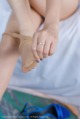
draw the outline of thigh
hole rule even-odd
[[[65,19],[70,16],[76,11],[78,4],[79,0],[61,0],[61,19]],[[41,15],[44,17],[45,17],[46,7],[46,0],[30,0],[30,3],[33,8]]]
[[[30,0],[30,3],[33,8],[42,16],[45,16],[46,4],[46,0]]]

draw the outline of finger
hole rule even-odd
[[[56,43],[52,42],[50,48],[49,55],[53,55],[54,51],[55,53]]]
[[[46,58],[47,58],[49,53],[51,42],[50,41],[46,41],[43,52],[43,57]]]
[[[35,34],[33,37],[32,46],[32,50],[33,56],[35,59],[35,60],[39,62],[40,60],[39,56],[38,55],[36,49],[37,51],[37,42],[38,34]]]
[[[34,61],[39,62],[40,60],[39,56],[38,56],[36,51],[34,49],[33,53]]]
[[[45,43],[45,37],[41,36],[38,38],[37,49],[37,51],[38,55],[41,60],[43,59],[43,51]]]
[[[44,45],[38,44],[37,47],[37,51],[38,55],[41,60],[43,59],[43,51]],[[42,44],[44,44],[43,42]]]

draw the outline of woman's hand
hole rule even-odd
[[[42,30],[35,33],[33,37],[32,49],[33,55],[36,61],[39,61],[43,59],[43,58],[47,58],[49,56],[53,55],[54,52],[56,47],[58,36],[58,26],[53,27],[55,28],[45,28]]]
[[[46,58],[54,53],[56,47],[58,36],[58,31],[60,19],[61,9],[61,0],[46,0],[46,10],[45,17],[44,26],[43,30],[40,31],[35,33],[35,35],[33,37],[32,50],[34,58],[38,61],[43,60],[41,59]]]

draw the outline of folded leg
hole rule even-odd
[[[62,3],[60,4],[62,4],[61,9],[61,19],[65,19],[74,13],[78,5],[78,1],[80,0],[61,0]],[[42,16],[45,17],[46,9],[46,0],[30,0],[30,3],[33,8]],[[53,12],[53,11],[52,10],[52,12]]]
[[[14,68],[19,56],[19,53],[18,48],[19,42],[18,40],[6,35],[5,34],[2,38],[0,45],[0,99],[1,99],[4,92],[9,82],[14,69]],[[16,22],[13,16],[12,15],[7,25],[6,31],[12,32],[16,31],[16,32],[18,31],[18,27]]]
[[[1,99],[5,91],[10,80],[15,67],[17,61],[19,56],[19,43],[20,45],[19,39],[16,39],[12,37],[9,35],[4,35],[2,38],[0,45],[0,99]],[[12,14],[9,21],[8,22],[7,27],[5,31],[6,32],[16,32],[18,33],[19,31],[18,24],[15,18],[14,14]],[[32,11],[32,18],[34,29],[34,33],[39,26],[42,21],[41,17],[40,16],[40,15],[33,10]],[[27,54],[28,53],[24,54],[27,55]],[[26,59],[27,61],[27,56]],[[36,18],[36,22],[35,20]]]

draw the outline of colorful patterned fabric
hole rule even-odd
[[[3,97],[3,99],[0,104],[0,119],[17,119],[19,118],[15,115],[18,115],[19,111],[20,113],[26,103],[28,103],[33,106],[36,106],[43,107],[49,104],[54,103],[53,100],[42,98],[28,94],[12,90],[8,89],[5,93]],[[75,117],[72,113],[68,119],[77,119],[77,117]]]

